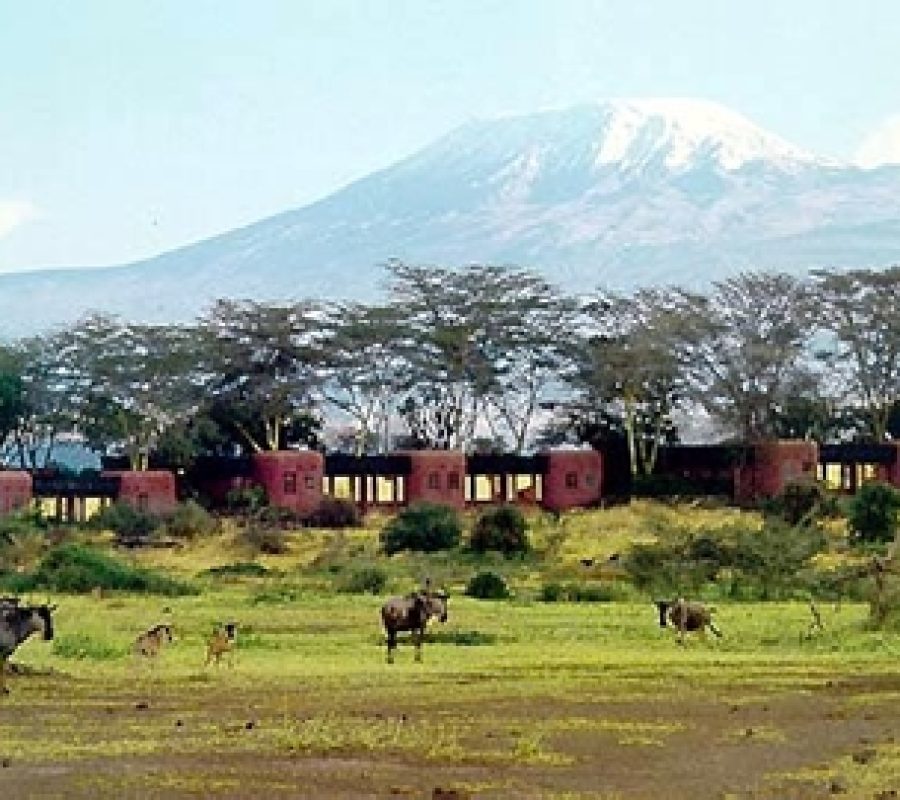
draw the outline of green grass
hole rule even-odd
[[[792,734],[779,720],[743,721],[742,716],[791,698],[816,700],[829,686],[863,681],[829,707],[857,721],[897,702],[900,635],[869,629],[866,603],[820,604],[825,630],[809,637],[810,611],[805,603],[716,602],[716,620],[725,637],[676,645],[672,631],[658,628],[656,608],[611,572],[606,557],[633,542],[666,535],[673,525],[718,525],[738,512],[638,504],[636,508],[567,515],[559,526],[543,515],[531,518],[533,551],[520,559],[457,553],[378,555],[376,519],[365,529],[334,532],[305,529],[288,535],[288,553],[247,562],[233,531],[176,549],[137,552],[132,566],[161,571],[175,581],[196,580],[201,593],[178,596],[139,595],[118,590],[101,597],[56,593],[55,642],[30,639],[14,656],[30,673],[10,680],[12,693],[0,702],[0,755],[24,764],[83,763],[68,780],[88,797],[154,790],[158,796],[210,796],[235,790],[235,774],[211,771],[208,761],[292,759],[372,759],[371,764],[418,763],[486,797],[521,797],[539,776],[545,797],[597,797],[572,776],[589,773],[594,754],[665,753],[709,723],[684,711],[699,702],[706,714],[731,709],[709,736],[710,746],[727,755],[746,747],[781,747]],[[401,644],[394,665],[387,665],[379,612],[384,595],[409,591],[426,576],[450,589],[449,622],[430,626],[422,663],[415,663],[411,646]],[[853,792],[878,790],[900,773],[896,746],[880,740],[874,768],[855,764],[849,751],[758,776],[774,785],[819,782],[838,771]],[[130,784],[127,769],[96,775],[90,764],[202,758],[207,779],[198,780],[197,767],[155,770],[148,784]],[[234,667],[203,667],[206,637],[225,620],[239,623]],[[150,666],[131,655],[136,635],[162,621],[174,625],[176,641]],[[488,603],[462,595],[473,574],[486,569],[502,574],[514,592],[512,599]],[[341,581],[375,566],[386,578],[383,594],[340,593]],[[253,775],[261,796],[292,796],[290,775]],[[541,602],[542,588],[555,581],[566,590],[555,602]],[[427,787],[411,778],[410,796],[425,796]],[[394,777],[377,785],[386,797]]]

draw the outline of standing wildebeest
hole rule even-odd
[[[41,631],[44,640],[51,640],[53,636],[52,613],[56,607],[47,605],[33,606],[22,606],[16,598],[1,598],[0,603],[0,694],[8,693],[5,683],[6,662],[17,648],[33,633]]]
[[[712,609],[699,602],[690,601],[680,598],[674,601],[662,600],[655,603],[659,613],[659,622],[661,627],[667,627],[667,619],[678,631],[678,644],[684,644],[684,636],[686,632],[698,632],[704,636],[707,627],[719,638],[722,634],[712,621]]]
[[[415,661],[421,661],[421,646],[428,620],[435,615],[442,623],[447,621],[447,594],[443,592],[432,592],[428,580],[424,589],[402,597],[394,597],[386,601],[381,609],[381,616],[387,636],[387,662],[393,664],[393,652],[397,645],[397,633],[401,631],[410,631],[416,648]]]

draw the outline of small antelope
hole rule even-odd
[[[211,637],[207,641],[207,645],[206,660],[204,666],[207,666],[214,660],[217,665],[219,664],[223,655],[227,653],[229,666],[233,666],[233,658],[234,648],[236,644],[236,637],[237,623],[230,622],[218,627]]]
[[[169,624],[159,624],[137,637],[134,646],[134,651],[136,655],[154,658],[159,654],[164,644],[171,643],[174,638],[172,626]]]

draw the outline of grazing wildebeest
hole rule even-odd
[[[51,640],[53,636],[52,612],[57,608],[46,604],[38,606],[25,606],[20,604],[17,598],[1,598],[0,603],[0,694],[8,693],[5,682],[6,663],[18,647],[35,632],[41,632],[44,640]]]
[[[172,642],[174,638],[172,626],[168,624],[159,624],[137,637],[134,646],[134,651],[136,655],[154,658],[158,655],[164,644]]]
[[[385,602],[381,609],[381,616],[387,636],[387,662],[393,664],[393,653],[397,645],[397,633],[401,631],[410,631],[415,645],[415,661],[421,661],[421,646],[428,620],[433,616],[437,617],[442,623],[447,621],[447,594],[443,592],[433,592],[430,588],[430,584],[427,580],[425,588],[405,596],[391,598]]]
[[[678,631],[678,644],[684,644],[684,636],[686,632],[698,632],[704,636],[707,627],[718,637],[722,636],[721,632],[712,621],[712,609],[699,602],[688,601],[683,598],[673,601],[665,600],[655,601],[659,614],[659,622],[661,627],[667,627],[667,619]]]
[[[237,625],[233,622],[228,622],[223,625],[218,627],[211,637],[207,640],[207,649],[205,666],[208,666],[214,659],[216,664],[219,664],[223,654],[228,653],[228,662],[229,666],[233,666],[233,651],[236,641],[236,633]]]

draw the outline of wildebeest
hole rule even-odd
[[[397,645],[397,632],[410,631],[415,645],[415,661],[421,661],[421,646],[428,620],[433,616],[445,623],[448,615],[447,606],[448,597],[445,592],[433,592],[430,588],[430,584],[427,580],[425,588],[403,597],[393,597],[386,601],[381,609],[381,617],[387,636],[387,662],[393,664],[393,653]]]
[[[164,644],[172,642],[174,638],[172,626],[169,624],[159,624],[137,637],[134,646],[135,655],[153,658],[157,656],[161,650]]]
[[[660,600],[655,602],[659,615],[659,623],[661,627],[667,627],[667,619],[678,631],[678,642],[683,645],[685,632],[698,632],[705,637],[705,631],[708,627],[718,638],[722,636],[721,632],[712,621],[712,609],[699,602],[687,601],[683,597],[673,601],[669,600]]]
[[[5,682],[6,663],[18,647],[34,633],[41,632],[44,640],[51,640],[53,636],[52,612],[57,608],[47,604],[36,606],[21,605],[17,598],[1,598],[0,603],[0,694],[8,693]]]
[[[233,650],[236,643],[236,635],[237,625],[233,622],[228,622],[218,628],[207,641],[207,649],[205,666],[208,666],[214,659],[216,664],[219,664],[223,654],[228,653],[228,662],[229,666],[233,666]]]

